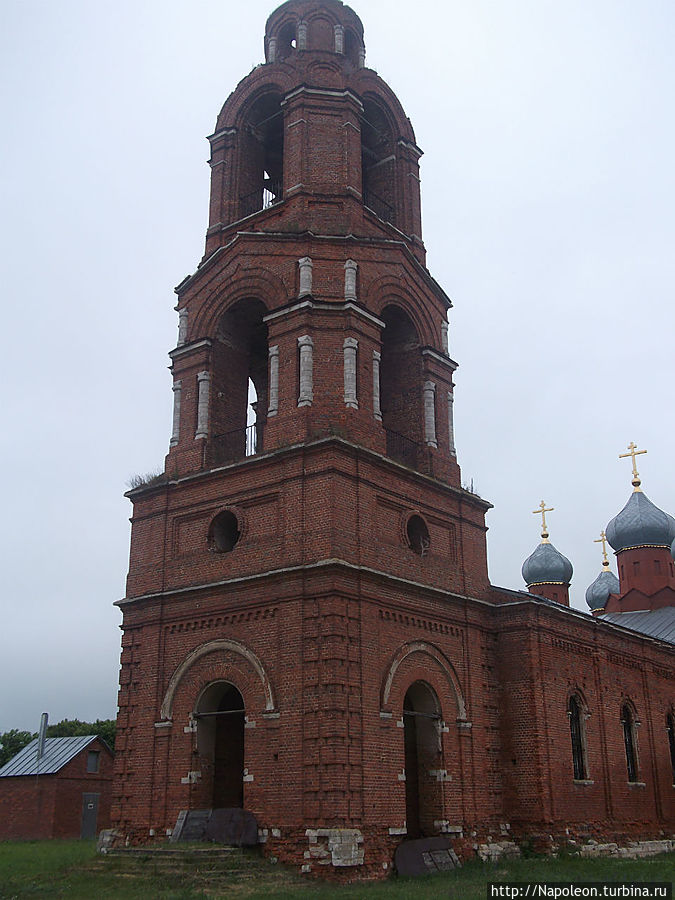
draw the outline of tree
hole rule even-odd
[[[98,719],[93,723],[83,722],[77,719],[65,719],[53,725],[48,726],[47,733],[47,737],[60,737],[90,735],[95,734],[102,738],[108,745],[112,749],[114,749],[116,726],[115,720],[102,720]]]
[[[21,731],[16,729],[12,729],[0,735],[0,766],[4,765],[17,754],[32,740],[38,735],[25,731]]]

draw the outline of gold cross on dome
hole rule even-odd
[[[532,512],[536,515],[541,515],[542,519],[542,542],[548,542],[549,535],[547,530],[547,526],[545,516],[546,512],[554,511],[554,508],[547,508],[545,505],[545,501],[542,500],[539,506],[540,507]]]
[[[609,568],[609,563],[608,556],[606,548],[607,542],[606,534],[604,530],[603,530],[599,539],[595,539],[594,542],[602,544],[603,560],[602,564],[604,568]]]
[[[632,467],[633,475],[632,484],[634,488],[634,491],[640,491],[641,480],[640,480],[636,466],[636,456],[647,453],[647,450],[638,450],[636,445],[632,440],[627,449],[628,449],[629,453],[619,454],[619,459],[623,458],[632,457]]]

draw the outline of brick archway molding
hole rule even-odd
[[[186,673],[199,659],[208,654],[220,651],[230,651],[243,657],[253,668],[261,681],[265,698],[265,712],[270,713],[276,710],[271,683],[269,678],[259,658],[250,650],[241,643],[230,640],[215,640],[204,644],[192,651],[177,668],[172,675],[161,706],[160,714],[162,720],[172,720],[172,706],[176,690],[180,682]]]
[[[456,699],[458,712],[457,722],[466,722],[466,706],[462,691],[456,674],[450,662],[440,649],[426,642],[420,641],[403,644],[396,652],[391,662],[382,686],[381,697],[381,708],[383,712],[387,711],[392,685],[398,669],[405,659],[416,653],[420,653],[430,657],[436,662],[443,672],[447,679]]]

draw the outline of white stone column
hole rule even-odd
[[[303,21],[298,23],[297,29],[296,48],[299,50],[306,50],[307,44],[307,23]]]
[[[353,409],[358,409],[357,388],[357,356],[358,340],[350,337],[344,339],[343,345],[344,365],[344,401],[346,406]]]
[[[336,53],[343,54],[344,52],[344,27],[338,24],[334,26],[335,43],[334,44]]]
[[[429,446],[437,448],[436,428],[435,419],[435,398],[436,386],[434,382],[430,381],[425,381],[423,390],[424,396],[424,413],[425,443]]]
[[[198,386],[198,404],[197,427],[195,435],[195,439],[204,438],[208,437],[208,422],[209,404],[210,382],[210,373],[207,371],[203,371],[197,374]]]
[[[178,327],[178,336],[177,345],[180,346],[186,343],[187,339],[188,325],[188,309],[185,307],[178,311],[179,324]]]
[[[313,401],[313,341],[308,334],[298,338],[299,356],[299,370],[300,368],[298,407],[307,406],[311,406]]]
[[[313,264],[311,258],[305,257],[298,260],[300,272],[299,283],[299,298],[312,294],[312,272]]]
[[[268,62],[272,63],[276,61],[277,39],[276,37],[270,37],[268,43]]]
[[[452,392],[447,392],[448,408],[449,447],[449,451],[452,456],[456,457],[456,451],[454,435],[454,397]]]
[[[279,346],[269,346],[269,406],[267,415],[268,417],[276,416],[278,412],[279,396]]]
[[[356,288],[356,281],[358,265],[354,260],[348,259],[344,264],[345,274],[344,295],[345,301],[357,301]]]
[[[447,320],[442,323],[441,327],[442,335],[442,347],[443,353],[447,356],[449,356],[449,328]]]
[[[182,382],[179,380],[174,382],[172,389],[173,391],[173,410],[172,433],[170,441],[170,448],[175,446],[179,443],[180,429],[180,421],[181,399]]]
[[[365,49],[362,45],[359,50],[358,57],[358,67],[362,69],[365,65],[365,58],[366,56]]]
[[[382,416],[380,404],[380,369],[381,355],[379,351],[373,351],[373,414],[375,419],[382,422]]]

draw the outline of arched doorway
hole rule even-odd
[[[208,687],[199,698],[195,717],[198,723],[197,739],[200,756],[212,762],[212,808],[243,808],[244,733],[245,715],[244,700],[238,689],[229,682],[216,682]]]
[[[416,681],[409,688],[405,696],[403,709],[406,786],[406,814],[407,834],[410,839],[433,835],[436,830],[433,824],[442,818],[442,807],[441,784],[438,777],[441,761],[440,725],[441,718],[440,707],[436,695],[429,685],[422,681]]]

